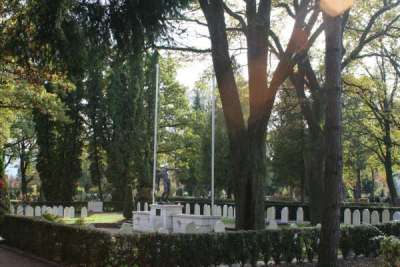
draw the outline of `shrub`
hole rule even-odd
[[[66,263],[67,265],[86,266],[153,266],[161,267],[180,266],[196,267],[239,263],[243,264],[248,263],[254,265],[256,261],[262,259],[267,262],[272,259],[277,263],[284,261],[290,262],[295,259],[299,262],[315,260],[318,250],[320,229],[316,227],[294,228],[279,230],[241,231],[222,233],[196,234],[163,234],[153,233],[112,235],[109,233],[84,227],[65,225],[40,219],[5,215],[4,221],[0,225],[0,234],[10,245],[30,252],[53,261]],[[381,250],[388,258],[394,258],[399,249],[398,240],[390,247],[384,241],[380,241],[382,233],[385,229],[390,232],[396,232],[400,224],[394,224],[390,226],[381,226],[380,230],[373,226],[346,226],[341,229],[340,249],[345,257],[352,252],[357,255],[362,254],[366,256],[379,253],[379,245],[383,244]]]
[[[381,251],[383,258],[385,266],[390,267],[395,266],[399,266],[400,264],[400,239],[394,236],[386,236],[388,237],[384,237],[381,241]]]
[[[106,232],[75,226],[65,225],[36,218],[20,217],[6,215],[0,227],[0,234],[9,245],[32,253],[55,262],[62,262],[71,265],[98,266],[103,266],[107,261],[112,242],[112,236]]]
[[[62,219],[61,221],[61,218],[55,215],[50,214],[46,213],[45,212],[42,216],[42,218],[48,221],[53,222],[61,223]]]
[[[377,225],[378,230],[379,229],[387,235],[391,235],[400,238],[400,222],[391,222],[389,223]]]

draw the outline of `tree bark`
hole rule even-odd
[[[354,199],[358,201],[359,199],[360,201],[361,195],[361,169],[357,168],[356,173],[356,183],[354,191]]]
[[[258,8],[255,0],[248,0],[246,6],[246,14],[248,21],[248,25],[245,30],[247,39],[250,103],[250,117],[246,126],[244,119],[230,56],[224,14],[224,3],[220,0],[200,0],[200,5],[207,21],[211,42],[213,63],[228,132],[232,157],[232,172],[235,183],[236,218],[236,229],[261,229],[265,227],[264,216],[264,205],[263,182],[265,175],[265,158],[266,126],[272,106],[275,94],[269,90],[267,82],[267,45],[265,35],[269,30],[269,15],[271,1],[261,0]]]
[[[387,118],[384,121],[384,133],[385,131],[384,144],[385,149],[384,164],[387,183],[389,190],[391,199],[391,203],[394,205],[399,205],[400,203],[399,195],[396,189],[393,177],[393,166],[392,153],[393,147],[391,135],[391,129],[390,122]],[[386,100],[384,104],[385,108],[385,111],[388,110]]]
[[[319,255],[319,266],[337,266],[337,249],[339,244],[340,232],[340,185],[342,177],[342,149],[341,134],[342,130],[341,113],[341,95],[342,91],[341,82],[342,36],[342,16],[332,17],[324,14],[326,51],[325,58],[325,72],[326,82],[325,86],[327,91],[325,121],[325,148],[326,160],[324,174],[324,187],[323,210],[321,234],[321,239]]]

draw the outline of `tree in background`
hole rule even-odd
[[[10,142],[5,145],[6,150],[6,154],[9,160],[17,160],[19,164],[19,173],[21,180],[21,194],[23,200],[27,200],[28,184],[34,179],[34,175],[29,175],[30,170],[34,167],[37,152],[37,148],[34,124],[32,118],[31,114],[21,113],[16,119],[11,127],[11,135],[9,140]]]
[[[393,177],[393,167],[396,163],[395,157],[397,149],[399,145],[398,139],[399,131],[399,126],[397,112],[399,103],[395,100],[398,93],[400,74],[400,68],[395,58],[391,58],[388,54],[388,48],[384,48],[382,43],[381,52],[382,56],[376,58],[377,70],[367,70],[368,75],[357,79],[350,77],[345,80],[346,87],[350,95],[357,99],[361,110],[368,114],[368,120],[359,121],[361,124],[358,130],[362,134],[373,140],[372,142],[363,142],[364,148],[375,154],[384,167],[387,183],[391,198],[392,204],[396,205],[400,204],[399,193],[396,189]],[[364,141],[360,137],[359,141]]]
[[[304,200],[305,190],[306,169],[305,167],[306,147],[308,143],[305,126],[301,115],[299,106],[294,88],[289,87],[281,90],[279,94],[279,101],[274,108],[274,113],[271,121],[269,141],[271,148],[270,154],[272,158],[271,161],[273,177],[273,185],[276,190],[285,188],[289,188],[289,198],[293,198],[296,191],[300,199]]]
[[[242,13],[233,11],[230,7],[221,0],[199,1],[199,2],[208,26],[211,42],[211,53],[229,137],[232,161],[233,178],[235,182],[236,218],[236,228],[241,229],[257,229],[264,228],[264,203],[263,182],[266,171],[266,129],[278,89],[290,74],[298,59],[303,57],[321,31],[321,26],[312,35],[311,33],[319,13],[317,9],[312,16],[307,17],[307,12],[313,4],[308,1],[303,1],[296,7],[299,12],[294,15],[296,21],[290,39],[274,72],[267,70],[268,57],[269,53],[268,41],[271,30],[271,1],[263,0],[258,3],[254,0],[247,1]],[[234,72],[234,66],[229,52],[228,31],[225,21],[225,13],[234,19],[238,33],[243,35],[247,44],[249,105],[249,115],[248,119],[244,117]],[[269,83],[268,76],[272,77]]]

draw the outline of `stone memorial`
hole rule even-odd
[[[296,223],[299,224],[303,224],[304,222],[304,212],[302,207],[300,207],[297,209],[296,216]]]
[[[280,222],[284,224],[287,224],[288,222],[289,216],[289,212],[288,207],[284,207],[281,212],[281,218]]]
[[[83,218],[86,218],[88,216],[88,212],[86,207],[82,207],[81,212],[81,216],[79,217]]]
[[[362,212],[362,224],[368,224],[372,223],[370,221],[370,211],[368,209],[364,209]]]
[[[191,214],[190,205],[188,202],[185,206],[185,214]]]
[[[348,208],[347,207],[344,211],[344,224],[347,225],[351,225],[351,210]]]
[[[200,215],[200,211],[201,213],[200,209],[200,205],[196,203],[194,207],[194,214],[196,215]]]
[[[385,209],[382,213],[382,223],[386,223],[390,222],[390,214],[389,210]]]
[[[42,215],[42,211],[40,206],[36,206],[35,209],[35,215],[36,217],[40,217]]]
[[[380,220],[378,211],[373,211],[371,214],[371,223],[372,225],[376,225],[380,223]]]
[[[32,217],[34,216],[34,210],[32,206],[28,205],[27,205],[25,209],[25,216]]]
[[[400,212],[398,211],[396,211],[393,215],[393,221],[400,221]]]
[[[359,225],[361,224],[360,219],[360,212],[358,209],[354,211],[353,213],[353,217],[352,220],[353,218],[352,222],[353,220],[353,225]]]

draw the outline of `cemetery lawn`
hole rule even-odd
[[[126,219],[122,216],[122,213],[96,213],[94,214],[89,214],[87,218],[82,219],[78,217],[79,218],[63,218],[61,221],[66,224],[84,224],[105,223],[117,223],[122,221]]]

